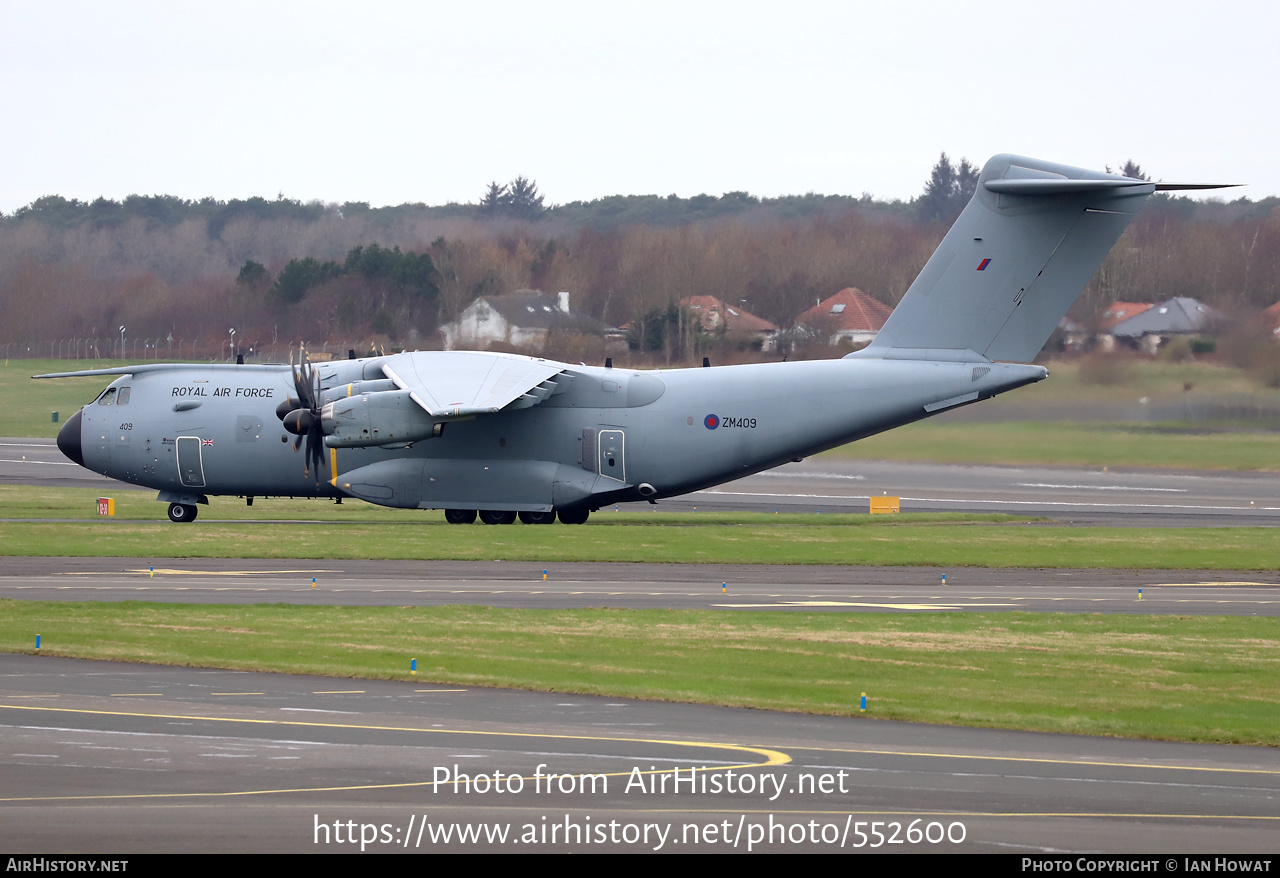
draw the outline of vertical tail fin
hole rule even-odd
[[[1154,183],[1010,155],[999,155],[986,162],[974,195],[869,348],[850,356],[958,361],[1032,361],[1155,186]]]

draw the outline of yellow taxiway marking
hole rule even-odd
[[[957,610],[969,608],[973,606],[984,607],[1003,607],[1014,606],[1014,604],[1000,603],[981,604],[964,607],[937,604],[853,602],[841,601],[790,601],[777,603],[746,603],[716,604],[712,606],[731,608],[791,608],[814,607],[858,607],[906,610]]]
[[[731,766],[716,766],[714,770],[759,768],[791,763],[791,757],[779,751],[736,744],[595,736],[418,728],[186,715],[145,714],[0,704],[0,708],[69,713],[270,725],[418,732],[430,734],[467,734],[480,736],[643,743],[688,747],[705,747],[751,753],[766,757],[764,762]],[[806,809],[772,809],[772,813],[944,815],[966,817],[1039,818],[1190,819],[1247,820],[1280,821],[1280,816],[1122,812],[1005,812],[930,810],[876,810],[870,811]],[[294,793],[308,793],[437,786],[435,781],[412,782],[331,787],[203,792],[21,797],[0,797],[0,802],[117,800],[124,799],[167,799],[209,797],[213,798]],[[997,760],[1059,764],[1197,771],[1274,774],[1278,771],[1171,765],[1153,765],[1099,761],[1046,759],[937,753],[839,749],[835,748],[804,748],[811,751]],[[724,813],[724,809],[646,809],[646,813]],[[632,772],[610,772],[606,776],[629,777]],[[669,769],[640,772],[645,775],[666,773]],[[744,813],[768,813],[753,809]]]
[[[32,695],[10,695],[5,697],[14,698],[55,698],[60,696],[56,694],[34,694]]]
[[[732,743],[716,742],[519,732],[480,731],[464,729],[423,728],[411,726],[386,726],[340,723],[192,715],[174,715],[6,704],[0,703],[0,709],[51,712],[86,715],[246,724],[272,726],[399,732],[415,732],[430,735],[467,735],[500,738],[523,738],[547,740],[596,741],[633,744],[643,743],[667,746],[728,750],[763,757],[764,761],[728,766],[714,766],[715,771],[751,769],[789,764],[792,760],[788,754],[775,750]],[[0,797],[0,802],[41,801],[84,801],[130,799],[163,799],[240,796],[427,787],[437,787],[437,781],[412,782],[309,788],[270,789],[211,792],[113,794],[107,795]],[[630,777],[633,771],[603,773],[613,777]],[[669,773],[670,768],[639,772],[644,775]],[[522,778],[532,783],[534,777]],[[713,770],[705,767],[697,770]]]

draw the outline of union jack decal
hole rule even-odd
[[[202,446],[213,446],[215,440],[209,439],[202,439]]]

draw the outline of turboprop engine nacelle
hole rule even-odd
[[[401,446],[412,442],[440,436],[445,422],[435,420],[411,399],[409,390],[397,391],[366,393],[328,403],[321,409],[321,421],[325,445],[331,447]]]
[[[320,401],[322,405],[367,393],[374,393],[399,390],[395,382],[390,379],[379,379],[377,380],[364,380],[337,386],[320,392]]]

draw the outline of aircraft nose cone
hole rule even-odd
[[[57,437],[57,446],[65,456],[79,465],[84,466],[82,450],[82,410],[78,410],[75,414],[68,419],[60,430]]]

